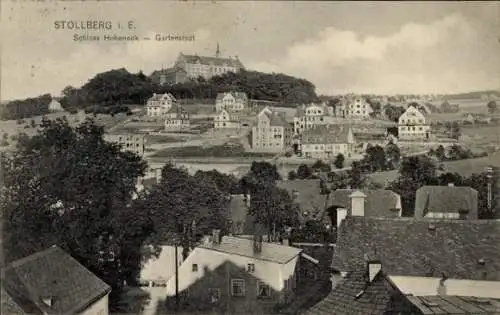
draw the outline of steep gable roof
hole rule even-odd
[[[291,124],[287,122],[285,117],[285,113],[281,112],[273,111],[264,111],[264,114],[268,117],[270,122],[270,126],[277,127],[283,127],[287,128],[291,127]]]
[[[478,219],[478,191],[470,187],[429,186],[424,186],[416,191],[415,214],[415,218],[420,218],[425,217],[427,213],[431,212],[436,213],[458,213],[459,210],[463,209],[468,210],[468,219],[473,220]]]
[[[150,101],[154,101],[167,100],[171,100],[174,102],[176,101],[175,97],[170,93],[160,94],[156,94],[155,92],[152,97],[148,99],[148,103]]]
[[[308,144],[315,143],[319,143],[324,144],[329,143],[349,143],[350,134],[352,137],[352,130],[350,126],[338,125],[319,125],[304,131],[302,135],[302,143]]]
[[[60,248],[55,245],[48,249],[13,262],[3,269],[4,276],[2,285],[11,298],[28,313],[67,314],[79,312],[85,309],[92,303],[109,293],[111,288]],[[42,300],[47,297],[53,298],[53,303],[51,307],[46,306]]]
[[[246,238],[229,236],[224,236],[219,244],[210,243],[208,244],[202,244],[198,247],[221,252],[232,255],[244,256],[260,260],[270,261],[275,263],[284,264],[288,262],[299,255],[302,250],[297,248],[273,243],[263,242],[262,243],[261,253],[254,253],[253,246],[254,240]]]
[[[327,195],[321,194],[321,179],[305,179],[303,180],[299,179],[297,180],[280,180],[276,181],[277,188],[278,187],[286,190],[293,199],[300,207],[301,211],[309,211],[313,215],[320,213],[322,213],[328,201]]]
[[[390,190],[380,189],[375,189],[373,190],[362,190],[366,196],[364,208],[364,215],[368,217],[398,217],[400,213],[390,210],[401,207],[399,195]],[[347,209],[350,216],[352,214],[351,201],[350,195],[356,191],[355,189],[338,189],[330,193],[329,205],[338,206]]]
[[[333,256],[332,267],[338,270],[345,271],[349,270],[354,263],[361,261],[366,253],[376,253],[382,262],[385,271],[392,275],[421,276],[441,276],[444,272],[447,277],[460,279],[483,280],[500,280],[500,220],[442,220],[433,219],[419,220],[411,218],[379,218],[346,216],[339,227],[336,250]],[[485,264],[480,263],[481,258]]]
[[[403,314],[398,312],[408,311],[409,304],[404,296],[387,278],[383,272],[379,272],[371,282],[367,284],[366,274],[365,269],[358,265],[355,270],[347,274],[345,278],[332,290],[328,296],[305,313],[305,315],[319,315],[342,314],[360,315],[371,314]]]

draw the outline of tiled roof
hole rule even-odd
[[[245,101],[249,99],[248,98],[246,94],[247,93],[241,92],[229,91],[231,92],[226,92],[218,93],[216,99],[217,100],[221,100],[228,94],[230,94],[237,100]]]
[[[175,97],[170,93],[166,93],[164,94],[153,94],[153,96],[147,100],[150,101],[157,101],[167,99],[171,99],[172,101],[176,101]]]
[[[160,73],[161,74],[169,74],[178,72],[182,71],[183,72],[187,72],[181,67],[177,67],[175,66],[173,67],[161,70]]]
[[[177,115],[185,113],[189,113],[188,112],[183,106],[177,104],[173,104],[169,110],[168,109],[167,114],[176,113]]]
[[[372,190],[362,190],[366,196],[364,208],[364,215],[370,217],[398,217],[400,212],[391,211],[391,209],[400,208],[400,196],[397,194],[390,190],[378,189]],[[348,210],[348,214],[351,215],[351,200],[350,195],[357,190],[351,189],[338,189],[331,192],[330,196],[329,205],[342,207]]]
[[[244,68],[243,64],[241,63],[239,59],[225,58],[212,57],[192,55],[187,55],[183,54],[184,59],[187,63],[194,64],[198,63],[206,65],[223,66],[225,64],[228,66],[239,68]]]
[[[270,121],[270,126],[283,127],[287,128],[291,128],[291,124],[287,122],[285,117],[285,113],[281,112],[274,111],[270,112],[266,111],[265,114],[269,119]]]
[[[315,127],[307,130],[302,134],[302,143],[307,144],[318,143],[322,144],[333,143],[348,143],[349,133],[353,131],[351,129],[349,126],[339,125],[319,125]]]
[[[444,273],[450,278],[477,280],[500,280],[500,220],[454,220],[432,219],[419,220],[412,218],[380,218],[347,216],[342,222],[339,228],[336,251],[333,256],[332,268],[342,271],[348,271],[355,262],[362,260],[365,254],[375,253],[382,262],[385,271],[392,275],[419,276],[435,276],[439,277]]]
[[[415,206],[415,217],[420,218],[424,217],[426,213],[432,212],[449,213],[457,213],[460,209],[464,209],[468,210],[468,219],[474,220],[478,218],[478,191],[470,187],[429,186],[424,186],[417,190]]]
[[[500,314],[500,301],[496,299],[489,299],[483,298],[479,299],[475,297],[453,296],[445,295],[447,296],[407,296],[408,300],[423,314],[468,314]]]
[[[327,195],[322,195],[320,186],[321,180],[319,179],[307,179],[303,180],[299,179],[297,180],[282,180],[276,181],[276,186],[282,189],[285,189],[298,205],[299,205],[301,210],[310,212],[313,216],[319,213],[322,213],[327,205]]]
[[[2,285],[1,289],[0,287],[1,294],[0,299],[1,297],[1,304],[0,313],[3,314],[14,315],[23,314],[27,314],[13,299],[5,290]],[[33,308],[32,311],[33,314],[41,314],[41,312],[37,312],[35,308]]]
[[[219,244],[214,244],[212,243],[199,245],[200,247],[221,252],[232,255],[236,255],[254,258],[255,259],[269,261],[281,264],[285,264],[295,257],[299,255],[302,250],[297,248],[273,243],[262,242],[262,248],[260,253],[254,253],[253,246],[253,239],[249,239],[238,237],[228,236],[224,236]]]
[[[57,246],[54,246],[48,249],[13,262],[3,269],[4,276],[2,285],[15,302],[28,313],[67,314],[77,313],[85,309],[92,303],[110,292],[110,287],[79,263],[72,257]],[[53,297],[53,303],[51,307],[47,307],[41,299],[48,297]]]
[[[367,286],[366,270],[358,265],[355,270],[347,274],[345,278],[333,289],[327,297],[307,311],[304,315],[319,315],[342,314],[358,315],[373,314],[398,314],[398,311],[403,311],[403,304],[406,300],[403,294],[389,282],[383,272],[379,272],[371,282]]]

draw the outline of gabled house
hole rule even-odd
[[[159,94],[154,93],[152,97],[147,100],[146,108],[147,116],[152,117],[165,117],[166,114],[177,101],[171,93]]]
[[[54,112],[63,111],[63,109],[61,103],[57,100],[53,98],[49,104],[48,107],[49,112]]]
[[[300,150],[305,158],[309,158],[325,160],[334,159],[338,154],[342,154],[346,158],[350,158],[354,152],[355,139],[354,138],[352,128],[347,125],[326,125],[322,126],[317,126],[303,132],[301,139]]]
[[[122,133],[108,133],[104,135],[104,140],[115,143],[120,145],[123,151],[129,151],[141,156],[144,154],[146,143],[146,137],[144,134]]]
[[[214,128],[217,129],[240,129],[241,125],[241,117],[239,113],[234,111],[231,111],[227,109],[222,109],[219,111],[217,111],[214,117]]]
[[[59,247],[53,246],[50,248],[13,262],[2,268],[2,314],[11,312],[19,314],[91,314],[108,315],[108,296],[111,290],[110,286],[105,283]]]
[[[399,139],[404,140],[416,140],[429,139],[431,132],[431,125],[429,120],[422,111],[413,106],[409,106],[405,112],[399,117],[398,122],[398,133]]]
[[[415,218],[419,219],[424,218],[438,218],[451,219],[474,220],[478,220],[478,191],[470,187],[457,187],[450,183],[448,186],[424,186],[418,189],[416,193],[415,210]]]
[[[276,304],[287,303],[293,299],[296,287],[297,273],[301,258],[301,249],[273,243],[262,242],[262,237],[257,236],[252,239],[229,236],[220,237],[220,231],[215,230],[211,239],[196,247],[179,268],[177,290],[183,298],[183,305],[187,310],[191,307],[200,310],[215,309],[220,312],[248,314],[261,314],[270,312]],[[175,297],[176,287],[176,282],[172,280],[167,283],[167,299]]]
[[[252,148],[254,151],[265,152],[273,152],[277,153],[284,152],[286,149],[291,148],[293,139],[292,140],[293,130],[292,125],[286,121],[285,113],[272,110],[268,107],[265,107],[257,116],[257,124],[252,129]]]
[[[165,123],[164,121],[165,130],[179,130],[189,128],[190,124],[190,115],[188,111],[183,107],[174,103],[169,110],[165,114]]]
[[[308,105],[304,105],[297,107],[296,113],[294,119],[294,134],[300,134],[306,130],[313,128],[317,126],[327,124],[327,121],[325,117],[329,114],[327,106],[320,104],[315,104],[313,103]]]
[[[373,111],[371,106],[364,98],[360,97],[354,97],[350,96],[341,100],[340,104],[335,107],[336,116],[341,118],[356,119],[368,119]]]
[[[231,111],[241,111],[248,108],[248,98],[245,92],[238,92],[232,91],[230,92],[218,93],[216,99],[216,112],[222,111],[224,109]]]

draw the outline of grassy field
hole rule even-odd
[[[159,144],[163,143],[167,143],[184,142],[188,140],[184,137],[167,136],[153,135],[148,135],[147,138],[147,142],[150,143]]]
[[[193,146],[186,146],[166,149],[162,150],[151,156],[151,158],[194,158],[198,157],[215,158],[242,157],[258,157],[263,158],[268,157],[272,157],[276,154],[268,153],[260,153],[246,152],[241,144],[223,144],[223,145],[207,147]]]
[[[466,144],[471,147],[478,148],[496,147],[500,146],[500,126],[496,125],[491,125],[477,126],[478,125],[465,128],[461,129],[464,144]]]

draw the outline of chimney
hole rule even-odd
[[[212,243],[215,244],[220,244],[220,230],[218,229],[214,229],[212,232]]]
[[[437,295],[440,296],[446,296],[447,294],[447,290],[445,282],[447,279],[447,277],[443,272],[442,277],[439,281],[439,284],[437,290]]]
[[[381,270],[382,269],[382,265],[380,261],[378,260],[369,260],[368,259],[367,264],[368,281],[370,284]]]
[[[337,211],[337,228],[339,227],[341,223],[345,218],[347,215],[347,209],[342,208],[338,208]]]
[[[254,254],[256,254],[261,253],[262,249],[262,235],[255,235],[253,241],[253,246]]]
[[[459,215],[459,219],[462,220],[467,220],[468,218],[468,214],[469,210],[465,209],[459,209],[458,211]]]
[[[449,184],[448,182],[448,187],[454,187],[454,183],[450,182]]]
[[[364,208],[365,200],[367,196],[362,192],[359,190],[357,190],[354,192],[349,196],[351,200],[351,215],[354,216],[364,216]]]

